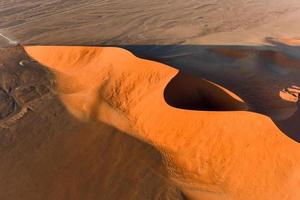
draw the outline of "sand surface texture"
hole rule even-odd
[[[19,65],[19,61],[30,60],[22,48],[12,47],[0,50],[0,81],[1,85],[0,96],[0,161],[0,199],[7,200],[32,200],[49,199],[54,200],[75,199],[133,199],[137,200],[144,199],[182,199],[180,191],[170,184],[166,178],[160,154],[153,148],[105,124],[97,122],[81,122],[72,116],[61,102],[56,90],[54,77],[51,73],[36,62],[24,62],[23,66]]]
[[[141,0],[79,0],[73,1],[43,0],[39,1],[13,0],[0,2],[0,199],[6,200],[75,199],[83,200],[106,199],[112,200],[143,199],[199,199],[299,200],[300,176],[299,162],[300,122],[300,25],[300,0],[294,0],[162,0],[145,1]],[[34,45],[69,45],[116,46],[124,49],[108,48],[33,47],[26,50],[35,61],[18,44],[27,46]]]
[[[238,43],[245,41],[249,43],[257,43],[266,37],[276,37],[283,36],[292,37],[300,35],[299,25],[300,9],[300,0],[200,0],[190,0],[186,1],[178,0],[154,0],[150,1],[140,0],[81,0],[71,1],[49,0],[34,1],[22,0],[0,1],[0,33],[8,38],[10,43],[33,44],[96,45],[105,44],[109,45],[130,44],[193,44],[210,43],[219,44],[227,42]],[[1,42],[3,46],[8,43]]]
[[[97,121],[104,122],[115,127],[120,130],[151,145],[161,153],[168,176],[183,192],[188,199],[233,199],[237,200],[248,199],[299,199],[300,161],[300,145],[288,137],[278,129],[271,119],[263,115],[247,111],[247,106],[244,101],[231,92],[215,84],[193,76],[180,73],[175,69],[163,64],[147,60],[140,59],[124,49],[109,47],[75,47],[41,46],[28,46],[24,48],[29,56],[52,70],[57,78],[57,85],[60,98],[70,112],[79,119],[85,121]]]

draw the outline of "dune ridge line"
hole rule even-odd
[[[231,199],[235,200],[272,199],[285,199],[296,200],[300,198],[299,186],[300,176],[300,145],[284,135],[269,118],[263,115],[246,111],[248,107],[240,98],[224,88],[205,80],[180,74],[176,69],[160,63],[138,58],[122,48],[104,47],[31,46],[24,47],[29,56],[53,71],[57,80],[57,86],[61,100],[67,108],[73,115],[82,120],[98,120],[109,124],[123,131],[152,145],[161,152],[170,178],[184,193],[190,199]],[[188,91],[178,90],[186,83]],[[183,92],[179,97],[176,92]],[[193,86],[197,83],[198,87]]]

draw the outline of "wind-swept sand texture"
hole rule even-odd
[[[126,199],[139,200],[143,199],[170,200],[183,200],[181,192],[167,180],[160,154],[148,145],[137,140],[105,124],[98,122],[83,123],[74,118],[65,108],[57,94],[54,77],[51,73],[36,62],[32,62],[21,47],[12,47],[0,50],[0,161],[0,200],[39,200],[43,199],[56,200],[91,200],[106,199],[113,200]],[[23,61],[24,66],[19,65],[19,61]]]
[[[0,1],[0,33],[7,37],[13,42],[20,44],[77,45],[93,45],[150,44],[217,44],[260,44],[265,37],[295,37],[300,35],[299,19],[300,15],[300,0],[200,0],[153,0],[149,1],[143,0],[82,0],[70,1],[48,0],[33,1],[23,0]],[[10,45],[5,42],[2,46]]]
[[[64,1],[54,0],[29,1],[25,0],[0,1],[0,47],[23,45],[121,45],[140,57],[157,61],[180,69],[183,73],[179,74],[167,84],[164,93],[165,103],[173,109],[201,113],[213,110],[213,116],[217,113],[243,113],[240,118],[234,118],[228,125],[235,120],[242,125],[247,123],[243,119],[245,106],[255,116],[262,114],[264,124],[267,115],[281,131],[280,137],[293,139],[295,143],[300,141],[300,102],[295,100],[298,92],[287,91],[291,88],[300,86],[300,57],[299,36],[300,0],[283,0],[155,0],[150,1],[136,0],[111,0],[107,1],[89,0]],[[159,152],[148,145],[96,120],[92,122],[83,122],[74,117],[74,113],[81,116],[83,112],[73,109],[71,114],[65,107],[58,95],[65,91],[74,92],[86,83],[74,81],[72,76],[55,72],[55,80],[63,80],[58,84],[54,81],[52,75],[35,62],[31,62],[20,47],[0,50],[0,200],[81,199],[85,200],[104,199],[114,200],[125,199],[143,200],[162,199],[184,199],[179,189],[165,178],[166,172]],[[289,199],[288,194],[297,186],[296,177],[299,171],[291,168],[283,173],[280,165],[292,166],[291,162],[280,162],[285,159],[289,161],[296,151],[284,150],[285,154],[278,153],[277,145],[262,145],[263,141],[273,143],[266,137],[258,137],[254,129],[254,138],[245,137],[247,144],[240,149],[235,143],[244,132],[236,131],[237,138],[232,136],[228,146],[235,152],[246,152],[238,158],[239,154],[221,153],[233,163],[237,162],[233,169],[245,159],[251,160],[249,166],[236,170],[236,175],[241,174],[241,181],[246,185],[240,185],[239,191],[250,194],[248,198],[260,193],[267,196],[265,192],[278,187],[277,194],[290,184],[284,180],[290,178],[294,183],[283,199]],[[189,171],[201,171],[200,175],[209,174],[210,180],[224,190],[230,191],[226,185],[231,169],[225,170],[215,167],[221,158],[216,156],[227,143],[221,142],[213,148],[219,138],[212,137],[212,141],[204,140],[210,147],[206,152],[212,152],[212,157],[207,158],[201,163],[204,170],[186,170]],[[199,87],[192,79],[212,86],[214,93],[198,92]],[[258,158],[245,156],[249,150],[254,152],[258,149],[266,150],[264,159],[256,160],[264,156],[262,152],[258,153]],[[257,184],[253,182],[263,171],[267,171],[265,178],[261,177],[257,183],[265,182],[265,186],[255,190]],[[216,132],[223,132],[221,119],[210,123]],[[247,167],[255,172],[249,181],[243,175]],[[167,125],[162,124],[160,132],[171,125],[178,126],[186,122],[171,122]],[[281,171],[282,183],[278,186],[277,181],[270,181],[271,177],[279,176]],[[244,101],[236,101],[232,93],[220,87],[221,85],[236,94]],[[191,83],[190,88],[182,88],[182,79]],[[221,93],[222,100],[207,98]],[[274,163],[268,169],[264,164],[270,160]],[[154,122],[160,124],[164,120],[156,117]],[[224,135],[219,141],[229,141]],[[195,130],[195,136],[204,133]],[[71,83],[66,87],[61,86],[66,82]],[[156,108],[152,116],[159,114]],[[263,195],[255,199],[266,199]],[[224,98],[228,100],[226,104],[222,103]],[[192,126],[192,120],[185,124]],[[200,141],[191,141],[194,145]],[[185,147],[179,150],[184,153]],[[183,167],[172,171],[180,171]],[[207,82],[197,77],[211,81]],[[56,85],[60,85],[58,92]]]
[[[198,78],[191,81],[191,88],[184,95],[195,97],[193,92],[200,96],[194,99],[201,101],[187,109],[180,109],[175,107],[184,107],[191,102],[179,101],[172,84],[175,80],[180,89],[181,77],[186,83],[186,77],[179,74],[177,70],[161,63],[140,59],[127,51],[119,48],[38,46],[28,46],[24,49],[33,58],[53,71],[56,79],[60,98],[69,111],[77,118],[83,121],[100,121],[111,125],[155,147],[162,155],[167,172],[170,178],[184,193],[189,199],[228,199],[232,200],[277,199],[298,200],[300,196],[300,146],[278,129],[271,119],[263,115],[246,111],[246,106],[241,99],[227,90],[217,85]],[[210,107],[215,107],[214,111],[205,108],[201,102]],[[220,105],[228,103],[230,108]],[[215,94],[211,88],[215,88]],[[169,98],[169,104],[165,101]]]

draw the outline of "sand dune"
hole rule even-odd
[[[147,60],[139,59],[129,52],[118,48],[38,46],[28,46],[24,49],[33,58],[53,71],[57,79],[57,84],[60,98],[69,111],[80,120],[88,121],[95,120],[109,124],[155,147],[161,153],[169,177],[184,193],[189,199],[232,199],[236,200],[271,199],[287,199],[296,200],[300,198],[299,187],[300,145],[284,135],[268,117],[260,114],[244,111],[246,107],[242,100],[231,92],[213,83],[178,75],[178,70],[163,64]],[[179,90],[183,95],[174,96],[181,83],[181,77],[185,81],[200,82],[197,91],[200,96],[200,109],[195,104],[199,97],[192,93]],[[192,102],[181,101],[186,96],[192,98]],[[201,94],[208,94],[213,98],[207,98]],[[167,104],[168,98],[171,103]]]
[[[271,118],[276,125],[287,135],[297,141],[300,142],[299,130],[296,125],[300,122],[289,121],[291,116],[295,114],[299,106],[294,102],[283,100],[279,94],[285,88],[300,85],[300,70],[299,47],[280,42],[281,39],[274,39],[267,38],[269,45],[250,46],[238,45],[142,45],[122,46],[138,56],[161,62],[172,66],[194,76],[201,77],[219,84],[229,89],[239,96],[247,103],[249,111],[263,114]]]
[[[30,59],[21,47],[11,47],[4,49],[0,49],[0,111],[1,115],[0,122],[0,199],[6,200],[75,199],[95,200],[100,199],[130,199],[134,200],[147,199],[162,200],[160,199],[179,200],[183,199],[180,191],[167,180],[161,157],[158,151],[148,145],[133,138],[109,126],[99,122],[84,123],[75,119],[62,104],[57,94],[54,77],[52,73]],[[26,61],[24,66],[19,65],[19,61]]]
[[[279,94],[281,98],[287,101],[294,102],[298,102],[299,98],[300,88],[297,86],[291,86],[291,87],[281,90]]]
[[[300,57],[299,36],[300,0],[262,0],[154,0],[150,1],[136,0],[84,0],[68,1],[48,0],[34,1],[22,0],[0,1],[0,200],[76,199],[91,200],[100,199],[117,200],[121,199],[144,200],[220,199],[263,200],[276,199],[299,200],[299,182],[300,102],[297,88],[300,84]],[[53,48],[46,56],[44,47],[39,47],[41,58],[51,71],[31,60],[20,47],[2,48],[17,45],[115,45],[129,50],[139,57],[160,63],[141,60],[122,50],[113,48],[68,48]]]

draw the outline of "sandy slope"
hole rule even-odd
[[[108,199],[112,200],[127,199],[137,200],[146,199],[154,199],[159,200],[166,199],[175,200],[182,199],[181,193],[167,181],[160,154],[148,145],[137,140],[109,126],[99,122],[83,123],[74,118],[66,109],[58,97],[53,76],[50,72],[37,63],[28,61],[24,66],[20,66],[18,62],[24,60],[31,61],[21,47],[13,47],[0,50],[0,178],[0,200],[39,200],[43,199],[56,200],[89,200]]]
[[[280,96],[282,90],[288,90],[288,88],[299,87],[300,83],[300,59],[299,57],[300,49],[297,45],[298,40],[289,39],[287,43],[285,38],[280,39],[270,38],[266,41],[269,45],[259,45],[255,46],[251,45],[163,45],[140,45],[122,46],[140,57],[147,58],[173,66],[187,73],[213,81],[231,90],[247,102],[248,108],[251,111],[263,114],[271,118],[282,131],[295,140],[300,142],[300,137],[299,133],[300,129],[299,125],[300,116],[296,113],[299,106],[299,101],[296,102],[297,92],[292,92],[285,93],[286,98],[294,99],[294,102],[288,101]]]
[[[61,47],[29,46],[25,48],[28,54],[42,64],[53,70],[57,80],[59,95],[62,101],[71,113],[79,119],[84,121],[97,120],[111,125],[155,147],[162,154],[169,178],[191,199],[231,199],[235,200],[272,199],[285,199],[296,200],[300,198],[299,187],[300,145],[284,135],[268,117],[255,113],[244,111],[243,101],[239,97],[215,84],[196,78],[189,82],[184,75],[173,79],[178,72],[176,69],[156,62],[139,59],[129,52],[118,48],[80,47]],[[202,102],[213,107],[217,110],[224,110],[222,104],[230,104],[231,108],[226,111],[205,111],[201,108],[197,110],[197,105],[193,105],[194,110],[180,109],[170,105],[165,101],[164,94],[175,100],[175,105],[184,105],[191,102],[180,102],[171,82],[175,80],[175,88],[182,80],[191,88],[184,94]]]
[[[142,84],[127,83],[130,90],[132,85],[148,85],[149,79],[155,83],[160,83],[159,88],[169,85],[164,95],[169,110],[157,109],[161,103],[153,100],[155,96],[149,92],[149,102],[133,114],[140,116],[139,110],[145,110],[147,117],[142,117],[138,123],[146,127],[146,132],[167,134],[162,139],[164,145],[159,151],[164,152],[169,174],[177,180],[202,180],[195,183],[197,189],[221,191],[219,197],[234,199],[229,194],[237,195],[235,199],[299,199],[294,192],[299,190],[299,171],[292,157],[298,157],[300,136],[300,102],[289,88],[300,87],[300,56],[299,40],[290,40],[300,36],[300,0],[262,0],[155,0],[151,1],[131,0],[126,1],[114,0],[105,1],[91,0],[64,1],[52,0],[30,1],[26,0],[0,1],[0,47],[22,44],[98,45],[103,44],[114,45],[129,44],[124,47],[141,57],[158,61],[219,84],[232,91],[247,103],[248,110],[263,115],[238,112],[243,114],[236,118],[236,112],[227,111],[246,109],[242,101],[235,101],[232,93],[196,78],[196,83],[204,83],[221,92],[221,101],[213,97],[218,93],[198,93],[199,86],[188,76],[180,76],[168,85],[166,80],[161,84],[159,76],[148,77],[154,70],[140,76],[130,76],[129,80],[137,78]],[[94,95],[95,91],[86,92],[86,87],[103,85],[93,79],[77,76],[85,73],[84,68],[73,71],[59,69],[54,72],[59,89],[54,86],[53,77],[36,63],[30,62],[23,67],[18,66],[19,61],[28,58],[20,48],[0,49],[0,199],[10,200],[39,199],[146,199],[182,199],[180,192],[165,178],[166,172],[159,152],[146,144],[97,121],[89,123],[78,120],[92,118],[106,121],[130,133],[132,127],[127,124],[128,120],[109,107],[127,107],[118,102],[108,100],[111,105],[100,104],[100,110],[107,109],[106,113],[89,112],[89,107],[81,108],[85,96]],[[208,140],[202,138],[187,140],[202,134],[202,126],[211,128],[211,133],[223,133],[219,137],[211,135]],[[192,181],[188,186],[179,186],[189,195],[205,195],[205,191],[198,194],[191,190]],[[118,88],[121,82],[126,81],[127,74],[115,77],[117,81],[112,88]],[[183,112],[189,118],[173,120],[178,114],[178,108],[188,109]],[[170,133],[165,132],[172,127],[185,126],[182,131],[168,131],[175,135],[170,139]],[[207,110],[226,111],[217,118]],[[181,80],[189,81],[194,87],[183,88]],[[192,110],[205,110],[205,119],[199,118],[199,111]],[[174,76],[177,70],[171,69],[166,76]],[[154,91],[157,87],[143,88],[140,91]],[[148,115],[154,118],[148,121],[156,124],[146,124]],[[199,152],[212,155],[204,159]],[[192,134],[181,138],[182,132]],[[200,143],[211,148],[201,149]],[[248,131],[244,133],[244,126],[250,126]],[[239,121],[241,127],[230,122]],[[109,60],[117,61],[118,55]],[[196,179],[193,174],[201,174]],[[228,100],[225,105],[223,96]],[[193,118],[190,113],[196,113]]]

